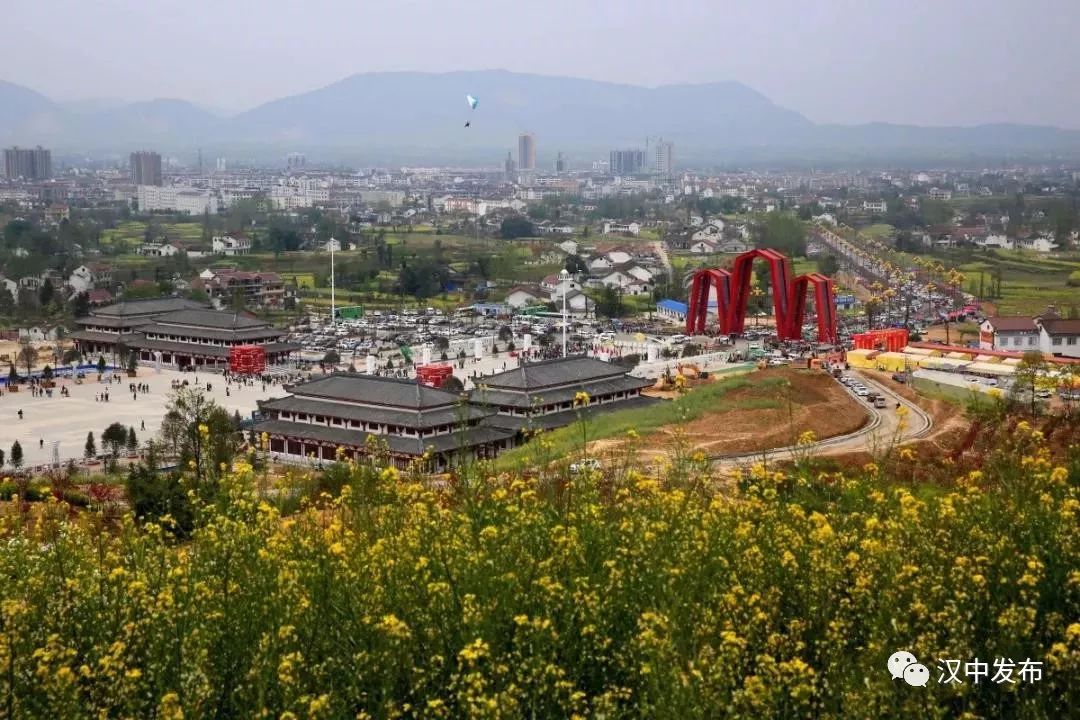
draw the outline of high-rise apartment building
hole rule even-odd
[[[16,147],[4,149],[4,176],[10,180],[19,178],[29,181],[43,180],[52,177],[51,151],[38,146],[37,148],[27,149]]]
[[[286,159],[287,161],[287,170],[296,170],[304,168],[306,165],[306,158],[305,154],[293,152],[288,154]]]
[[[162,186],[162,161],[159,153],[150,151],[139,151],[131,153],[130,158],[131,178],[134,185],[143,185]]]
[[[508,151],[504,165],[504,169],[505,173],[509,176],[514,174],[516,170],[516,165],[513,159],[512,155],[512,151]]]
[[[566,166],[563,156],[561,152],[558,152],[555,167],[556,173],[559,174],[565,172]]]
[[[645,153],[639,149],[628,149],[624,150],[614,150],[609,153],[609,172],[614,175],[620,176],[631,175],[641,172],[645,165]]]
[[[524,133],[519,136],[518,151],[518,168],[523,171],[536,170],[536,147],[535,136],[531,133]]]
[[[673,155],[674,151],[672,142],[666,142],[659,138],[654,146],[653,157],[653,170],[656,175],[667,178],[673,177],[674,173],[674,162]]]

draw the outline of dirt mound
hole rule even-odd
[[[681,426],[670,426],[640,438],[640,455],[653,459],[670,453],[676,441],[683,441],[693,450],[712,456],[760,451],[794,444],[803,432],[812,431],[818,440],[853,432],[867,423],[868,411],[824,372],[779,368],[756,372],[746,376],[752,384],[726,394],[717,412],[709,412]],[[595,451],[611,451],[620,446],[621,440],[596,443]]]

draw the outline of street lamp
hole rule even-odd
[[[567,355],[567,307],[566,303],[567,289],[567,281],[569,277],[569,271],[564,267],[560,272],[560,277],[562,293],[562,355],[565,359]]]
[[[335,279],[334,260],[334,252],[336,241],[332,236],[328,244],[330,249],[330,286],[331,292],[331,316],[330,321],[331,327],[336,327]]]

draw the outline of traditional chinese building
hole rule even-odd
[[[516,432],[489,424],[487,420],[496,413],[493,409],[476,406],[456,394],[422,385],[415,381],[385,378],[357,373],[339,373],[288,388],[290,396],[260,402],[259,407],[264,419],[255,426],[255,432],[267,434],[271,456],[284,461],[334,461],[339,451],[347,458],[386,452],[394,466],[403,467],[426,455],[426,469],[437,472],[444,470],[463,457],[469,459],[493,457],[500,451],[512,446]]]
[[[494,425],[515,430],[547,430],[571,424],[583,413],[589,415],[601,412],[645,406],[659,401],[641,395],[641,390],[652,385],[652,381],[628,375],[625,367],[584,356],[572,356],[564,358],[523,363],[517,368],[477,380],[479,386],[470,393],[471,403],[493,409],[498,413],[489,421]],[[589,397],[587,405],[575,407],[575,398],[585,392]]]
[[[184,368],[207,367],[227,367],[230,348],[239,345],[259,345],[265,349],[267,364],[280,364],[300,347],[283,341],[285,332],[262,320],[240,313],[218,311],[185,298],[160,298],[122,302],[93,309],[89,316],[75,319],[80,329],[70,334],[79,351],[89,358],[100,355],[115,356],[135,350],[141,362]]]

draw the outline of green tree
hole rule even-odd
[[[102,442],[109,450],[114,462],[118,456],[121,450],[126,444],[128,435],[127,430],[121,423],[114,422],[105,429],[102,434]]]
[[[502,222],[500,228],[500,234],[503,239],[514,239],[533,236],[535,232],[533,224],[525,217],[515,215],[505,218]]]
[[[97,371],[99,376],[105,373],[106,367],[106,363],[105,359],[103,355],[99,355],[97,363]]]
[[[39,303],[44,308],[50,304],[54,298],[55,294],[55,290],[51,280],[52,279],[46,278],[39,290]]]
[[[8,376],[9,386],[19,381],[19,376],[15,367],[14,363],[10,363]]]
[[[128,428],[126,443],[126,448],[130,454],[137,451],[138,447],[138,441],[136,432],[133,426]]]
[[[620,317],[623,313],[622,299],[619,290],[612,286],[605,286],[601,291],[600,298],[595,305],[597,313],[611,318]]]
[[[89,460],[95,458],[97,454],[96,444],[93,432],[89,431],[87,437],[84,447],[84,457]]]
[[[925,225],[943,225],[952,221],[953,213],[951,207],[942,201],[923,199],[920,203],[920,212],[922,216],[922,223]]]
[[[868,324],[868,328],[873,329],[875,319],[880,313],[882,309],[882,303],[878,299],[871,298],[864,303],[864,312],[867,318]]]
[[[838,258],[832,254],[826,254],[819,257],[817,261],[817,268],[820,273],[829,277],[833,276],[840,270],[840,264]]]
[[[11,446],[10,455],[10,463],[17,471],[21,468],[24,460],[23,451],[20,443],[16,440]]]
[[[176,390],[167,404],[165,420],[162,425],[161,436],[165,446],[173,449],[181,467],[191,467],[194,478],[194,490],[203,497],[210,497],[215,494],[222,467],[230,466],[237,449],[237,438],[232,426],[232,418],[226,410],[218,405],[199,388],[187,387]]]
[[[150,443],[143,461],[131,467],[128,474],[126,485],[128,499],[137,518],[144,522],[157,521],[166,516],[170,517],[172,521],[167,527],[171,532],[182,537],[189,534],[194,525],[194,514],[179,473],[164,473],[159,470],[158,452],[154,443]]]
[[[326,351],[322,360],[322,364],[330,366],[336,366],[341,360],[340,354],[335,350],[331,349]]]
[[[588,272],[588,267],[583,258],[576,254],[566,256],[564,266],[567,271],[573,275],[583,274]]]
[[[776,250],[792,257],[801,257],[806,255],[806,232],[805,225],[794,216],[786,213],[772,212],[765,215],[763,220],[758,221],[754,226],[755,243],[758,248],[768,248]]]
[[[1039,406],[1037,395],[1038,391],[1046,381],[1048,364],[1041,352],[1032,350],[1024,353],[1020,363],[1016,366],[1010,391],[1014,400],[1029,404],[1030,413],[1033,418],[1038,414]]]
[[[18,359],[22,361],[26,366],[28,378],[30,375],[34,364],[37,358],[37,351],[28,343],[24,343],[18,353]]]

